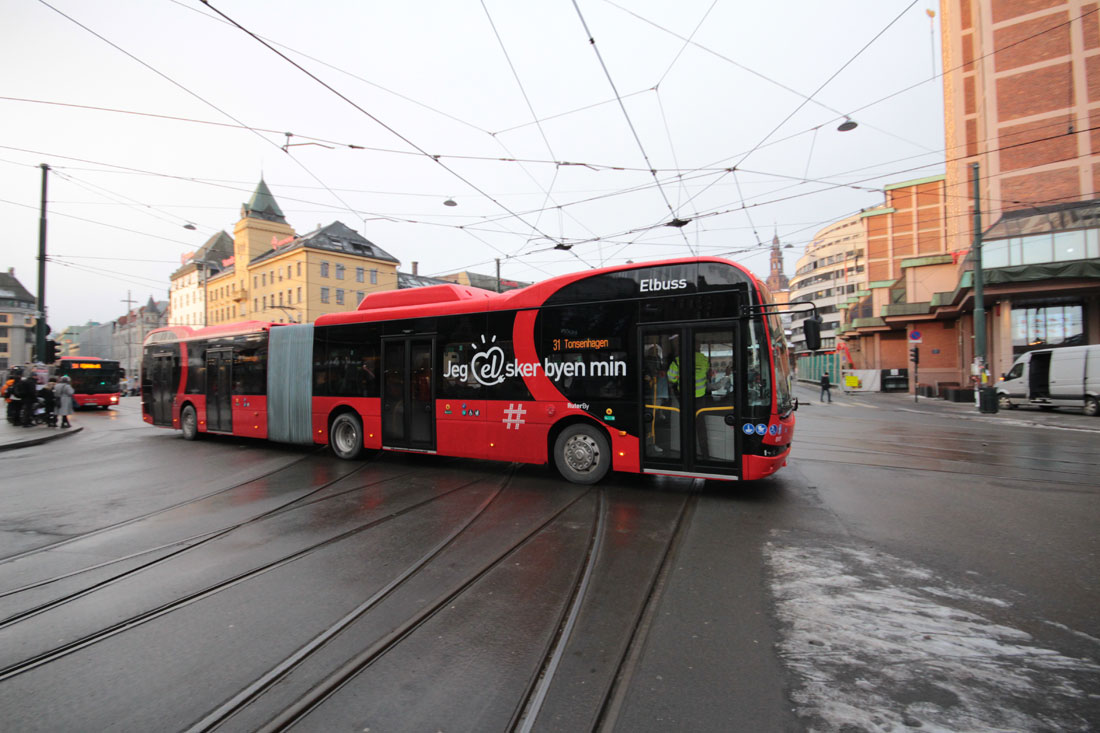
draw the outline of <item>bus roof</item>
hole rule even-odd
[[[553,277],[525,288],[498,293],[471,287],[449,284],[367,294],[356,311],[327,314],[318,317],[314,323],[319,326],[356,323],[539,307],[555,292],[576,281],[610,273],[707,262],[728,265],[743,272],[759,287],[759,280],[740,264],[714,257],[693,257],[635,263],[589,270]]]
[[[273,327],[288,325],[263,321],[243,321],[204,327],[180,326],[168,326],[151,331],[144,340],[144,345],[159,342],[185,341],[200,338],[213,338],[233,336],[266,331]]]

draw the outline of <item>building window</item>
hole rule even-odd
[[[302,288],[298,286],[297,291],[297,302],[300,303],[302,302]]]
[[[329,262],[320,262],[320,271],[321,277],[325,277],[325,278],[329,277]]]
[[[292,289],[288,289],[286,292],[286,300],[288,305],[292,303],[293,303],[293,293]]]
[[[339,306],[344,304],[344,289],[336,289],[336,302]]]
[[[262,306],[265,311],[267,308],[267,298],[265,294],[262,299]]]
[[[356,267],[356,281],[360,283],[365,282],[365,268],[361,267]]]
[[[378,280],[378,271],[375,269],[371,269],[370,274],[370,284],[377,284]]]
[[[345,265],[338,263],[336,264],[335,273],[336,279],[343,280],[345,275]]]
[[[298,261],[297,266],[297,276],[301,278],[302,272],[302,263]]]
[[[258,303],[258,299],[254,298],[254,303],[253,308],[254,312],[259,310]]]
[[[1080,345],[1084,343],[1083,307],[1080,303],[1060,305],[1013,308],[1011,313],[1013,350],[1015,356],[1037,348],[1061,346]]]
[[[321,287],[320,292],[320,298],[321,302],[326,304],[330,302],[330,288],[326,287]]]
[[[365,296],[365,295],[364,291],[357,291],[356,294],[356,303],[357,305],[362,302]]]
[[[284,305],[283,300],[283,295],[281,291],[278,295],[278,302],[279,306],[283,306]]]
[[[267,283],[266,278],[266,273],[263,273],[261,277],[261,282],[264,287]]]
[[[254,288],[258,287],[258,276],[253,275],[253,286]]]
[[[287,267],[287,277],[289,280],[292,276],[292,265],[288,264]]]

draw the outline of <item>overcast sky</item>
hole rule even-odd
[[[0,27],[0,209],[5,231],[2,261],[32,293],[36,291],[41,168],[49,164],[47,307],[52,329],[119,317],[126,300],[167,299],[168,275],[210,236],[233,227],[262,174],[298,234],[340,220],[424,275],[467,269],[492,274],[499,257],[503,277],[531,281],[592,267],[696,254],[729,256],[765,277],[772,234],[782,239],[788,275],[815,231],[832,221],[884,201],[881,186],[942,173],[944,144],[938,19],[928,17],[935,0],[783,0],[767,3],[720,0],[359,1],[199,0],[0,0],[5,22]],[[846,134],[835,130],[848,114],[860,126]]]

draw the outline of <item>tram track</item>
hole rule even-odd
[[[516,697],[507,730],[530,731],[539,728],[539,717],[549,699],[558,710],[565,704],[560,692],[553,693],[563,661],[575,653],[576,633],[586,611],[590,616],[602,602],[592,597],[593,583],[604,582],[603,594],[608,592],[608,572],[614,573],[611,556],[628,550],[607,547],[612,503],[606,489],[590,489],[576,496],[524,533],[496,551],[440,593],[364,644],[359,652],[343,660],[318,679],[311,680],[307,690],[289,705],[277,705],[277,712],[260,725],[254,720],[227,728],[280,732],[299,725],[344,689],[354,685],[357,678],[446,609],[451,609],[492,573],[507,566],[514,556],[544,533],[594,491],[598,492],[584,543],[583,562],[573,569],[572,588],[561,605],[551,634],[521,693]],[[601,671],[605,684],[590,714],[592,720],[613,720],[633,673],[660,591],[698,497],[694,495],[683,499],[672,513],[674,519],[661,518],[666,531],[658,549],[648,551],[654,560],[641,583],[641,594],[627,615],[630,619],[613,662]],[[345,618],[316,637],[269,672],[186,730],[195,733],[217,730],[258,699],[310,653],[327,643],[385,598],[378,593]],[[401,576],[404,583],[457,538],[457,533],[435,547]],[[396,591],[396,584],[386,588],[385,593]],[[623,541],[621,532],[615,531],[616,539]]]
[[[131,616],[88,634],[0,669],[0,683],[8,680],[191,605],[339,543],[365,531],[370,530],[470,487],[485,480],[480,477],[456,487],[386,514],[362,525],[352,527],[340,533],[254,568],[187,594],[172,601]],[[125,578],[120,577],[43,608],[0,622],[0,629],[12,626],[31,617],[76,601],[94,591]],[[217,533],[219,537],[256,521],[258,517]],[[511,471],[493,493],[492,498],[498,496],[510,479]],[[286,512],[290,507],[279,507],[278,513]],[[362,490],[362,486],[348,491]],[[184,550],[197,547],[193,545]]]
[[[185,546],[178,551],[167,554],[97,584],[102,586],[170,559],[183,551],[194,548],[243,527],[316,502],[334,499],[377,483],[412,474],[413,470],[379,479],[375,482],[357,486],[317,499],[317,494],[367,468],[371,461],[365,461],[348,472],[327,482],[306,494],[292,499],[281,505],[235,523],[208,531],[194,534],[123,556],[53,576],[0,592],[0,599],[52,584],[147,555],[179,546]],[[96,531],[80,537],[71,538],[73,542],[132,524],[139,518]],[[290,466],[237,485],[230,489],[242,488],[255,481],[276,475],[283,470],[290,470]],[[37,552],[56,548],[55,546],[40,548],[26,554],[31,555]],[[4,627],[11,619],[0,619],[0,628]],[[141,518],[148,519],[163,512],[157,512]],[[173,508],[188,506],[195,502],[188,502]],[[225,493],[220,491],[203,498]]]
[[[269,478],[296,467],[300,464],[324,452],[327,448],[318,448],[285,465],[232,485],[158,509],[82,533],[65,537],[61,540],[0,558],[0,566],[40,553],[52,550],[139,522],[153,518],[168,512],[206,501],[241,488],[251,483]]]
[[[803,451],[827,451],[831,454],[846,453],[861,456],[889,456],[907,458],[916,461],[937,461],[943,463],[959,463],[968,464],[967,458],[944,458],[942,454],[931,450],[926,454],[922,454],[878,448],[861,448],[834,442],[803,440],[798,444]],[[968,471],[950,468],[936,468],[924,463],[921,467],[903,466],[887,463],[875,463],[856,461],[844,461],[833,458],[807,457],[796,455],[796,459],[819,461],[901,470],[914,470],[1020,481],[1029,481],[1030,479],[996,473],[995,469],[1018,470],[1022,467],[1005,463],[981,463],[975,465],[994,470],[980,471]],[[1079,481],[1075,478],[1092,474],[1091,472],[1053,469],[1042,469],[1042,480],[1047,481],[1055,480],[1061,483],[1076,485],[1094,486],[1095,482],[1087,480]],[[980,457],[988,461],[989,451],[969,450],[975,458]],[[1068,461],[1058,461],[1058,463],[1088,468],[1088,464]],[[1038,473],[1040,469],[1030,468]]]

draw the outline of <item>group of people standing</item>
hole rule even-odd
[[[11,424],[28,428],[35,424],[35,414],[40,406],[43,411],[45,425],[49,427],[58,427],[58,417],[62,418],[60,428],[70,428],[69,416],[73,414],[74,404],[73,398],[74,392],[68,376],[57,378],[51,377],[45,385],[39,385],[33,374],[24,374],[22,369],[16,367],[11,370],[3,388],[3,397],[7,404],[7,419]]]

